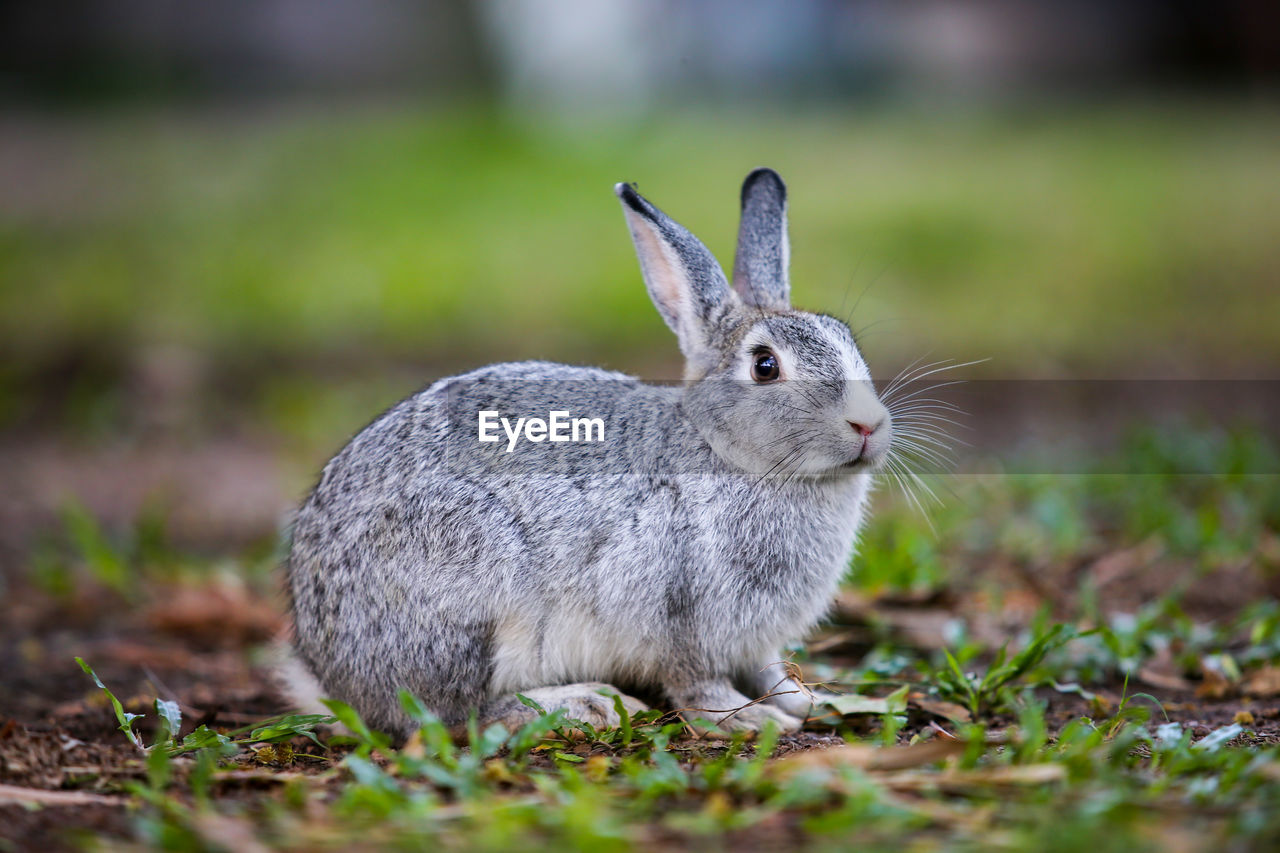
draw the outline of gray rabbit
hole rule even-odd
[[[746,177],[732,286],[703,243],[624,183],[616,186],[650,295],[686,357],[684,384],[660,386],[602,370],[539,362],[495,365],[439,381],[383,413],[332,459],[296,518],[286,573],[294,624],[292,673],[295,698],[326,696],[347,701],[374,727],[404,738],[417,727],[399,704],[398,691],[407,688],[450,725],[478,716],[514,725],[534,714],[514,694],[597,724],[617,723],[611,692],[633,712],[646,707],[627,693],[639,693],[728,729],[758,729],[771,719],[785,730],[799,729],[813,699],[784,667],[782,647],[799,639],[824,616],[854,550],[873,473],[890,448],[891,424],[847,325],[833,318],[790,308],[785,185],[774,171],[760,168]],[[484,439],[480,421],[515,423],[560,411],[560,439],[540,428]],[[564,412],[602,426],[568,440]]]

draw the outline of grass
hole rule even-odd
[[[767,731],[751,745],[743,736],[710,744],[687,740],[682,723],[664,723],[655,711],[604,732],[556,714],[545,714],[512,734],[498,726],[480,733],[473,726],[462,745],[414,698],[405,693],[402,704],[422,725],[417,735],[398,751],[341,703],[330,704],[354,734],[329,741],[335,770],[301,780],[295,774],[284,794],[250,810],[216,805],[209,795],[219,773],[207,755],[188,760],[178,773],[170,750],[151,749],[147,784],[132,789],[146,805],[137,824],[144,841],[201,850],[252,836],[282,849],[341,848],[351,844],[402,846],[427,843],[466,848],[630,849],[635,843],[694,848],[710,843],[749,844],[781,831],[792,840],[824,847],[855,836],[877,848],[915,838],[917,843],[990,849],[1074,849],[1083,844],[1132,849],[1179,843],[1265,844],[1280,832],[1274,809],[1280,799],[1280,753],[1272,746],[1252,748],[1241,725],[1226,726],[1197,740],[1178,723],[1149,726],[1146,713],[1121,713],[1112,721],[1076,720],[1050,738],[1042,704],[1025,703],[1014,726],[995,738],[983,725],[970,725],[957,738],[875,748],[848,747],[771,761],[777,732]]]
[[[1276,118],[1258,109],[1187,104],[974,115],[693,115],[573,128],[534,127],[475,111],[431,109],[246,119],[144,115],[66,119],[55,176],[32,173],[30,192],[0,204],[0,421],[134,436],[146,393],[193,398],[192,432],[261,430],[306,460],[307,478],[338,439],[441,366],[531,357],[590,362],[659,376],[675,374],[675,346],[645,297],[610,185],[629,178],[730,260],[737,180],[765,162],[789,179],[796,301],[852,317],[875,366],[903,364],[922,353],[990,358],[991,376],[1270,372],[1280,351],[1274,200],[1280,196]],[[233,554],[196,553],[165,541],[164,504],[122,532],[75,503],[0,596],[4,619],[29,626],[2,678],[8,697],[48,696],[39,717],[88,744],[52,746],[54,773],[34,788],[105,795],[124,822],[87,836],[190,849],[401,847],[602,849],[811,847],[821,849],[1264,849],[1280,841],[1280,729],[1271,705],[1280,668],[1280,483],[1274,439],[1252,430],[1181,430],[1164,425],[1133,434],[1116,460],[1092,460],[1073,475],[969,475],[946,478],[928,524],[893,490],[883,489],[830,624],[795,654],[806,675],[846,689],[821,726],[799,737],[713,739],[653,712],[602,732],[552,713],[515,732],[445,730],[412,696],[403,699],[422,730],[399,749],[336,703],[349,735],[247,700],[274,590],[272,545]],[[41,765],[20,752],[40,734],[0,727],[4,771]],[[56,813],[58,826],[98,826],[88,817]],[[30,415],[53,387],[58,409]],[[50,683],[69,670],[73,688]]]
[[[936,537],[914,537],[921,524],[907,504],[884,493],[843,595],[871,600],[870,635],[844,651],[829,640],[859,623],[841,603],[832,626],[798,657],[808,676],[841,684],[844,694],[804,737],[712,738],[654,710],[607,729],[545,713],[514,734],[498,728],[450,731],[411,695],[401,699],[421,730],[398,749],[340,702],[329,705],[348,732],[325,729],[319,717],[272,717],[230,729],[185,723],[164,700],[120,704],[105,686],[116,716],[139,769],[128,782],[100,775],[95,790],[123,793],[139,807],[130,829],[144,843],[190,849],[226,849],[252,841],[271,849],[438,846],[453,849],[751,849],[795,845],[834,850],[856,841],[867,849],[1260,849],[1280,841],[1280,731],[1250,685],[1280,665],[1280,605],[1248,591],[1277,577],[1280,476],[1251,474],[1231,460],[1275,450],[1258,434],[1135,435],[1121,454],[1151,474],[953,479],[951,500],[935,512]],[[116,542],[81,515],[70,514],[66,574],[76,588],[109,565],[99,585],[129,584],[121,598],[141,603],[156,578],[200,583],[200,560],[183,569],[142,559],[132,536]],[[901,614],[944,613],[952,622],[934,642],[898,631]],[[1217,474],[1180,476],[1177,453],[1198,445]],[[1153,671],[1186,683],[1185,689],[1150,687]],[[1210,600],[1201,590],[1237,584],[1227,600]],[[145,736],[130,708],[161,724]],[[1039,588],[1017,566],[1024,561],[1038,574]],[[1102,459],[1098,471],[1115,470],[1117,460]],[[912,536],[903,559],[898,535]]]
[[[1273,745],[1257,748],[1241,725],[1225,726],[1198,740],[1178,722],[1151,726],[1141,708],[1108,720],[1077,719],[1050,738],[1043,704],[1023,703],[1014,725],[995,736],[984,724],[966,726],[958,738],[872,748],[854,746],[770,761],[777,733],[767,731],[751,745],[742,736],[708,745],[684,737],[683,725],[649,717],[602,732],[558,714],[544,715],[511,735],[500,727],[470,734],[461,744],[410,695],[402,700],[423,726],[403,749],[394,749],[341,702],[331,705],[355,735],[331,739],[327,753],[335,768],[316,777],[292,778],[284,792],[251,808],[217,803],[207,795],[220,773],[208,759],[192,758],[177,772],[169,750],[151,750],[147,785],[132,788],[145,806],[137,823],[143,841],[202,850],[252,836],[282,850],[437,843],[456,848],[632,849],[633,845],[700,848],[708,843],[750,847],[772,837],[819,846],[837,845],[854,836],[875,848],[900,844],[997,849],[1158,848],[1171,843],[1212,849],[1213,844],[1264,845],[1280,832],[1274,806],[1280,803],[1280,754]]]

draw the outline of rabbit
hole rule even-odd
[[[514,727],[537,713],[518,698],[600,725],[618,724],[614,695],[633,713],[648,707],[633,692],[729,730],[759,730],[771,720],[784,731],[798,730],[811,710],[812,694],[790,674],[781,649],[802,638],[826,613],[854,551],[875,473],[890,448],[892,425],[848,327],[838,319],[790,307],[786,186],[771,169],[756,169],[745,178],[732,285],[704,244],[625,183],[616,186],[649,295],[685,357],[684,383],[657,385],[605,370],[539,362],[494,365],[438,381],[379,416],[332,459],[296,516],[286,568],[293,627],[295,695],[327,696],[348,702],[375,728],[405,739],[418,727],[397,699],[404,688],[450,726],[476,716]],[[607,428],[602,441],[479,441],[476,426],[481,411],[521,417],[555,410],[601,419]]]

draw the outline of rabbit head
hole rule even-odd
[[[765,476],[789,478],[837,478],[874,469],[884,458],[891,440],[890,416],[876,394],[868,369],[846,324],[832,317],[791,308],[785,184],[772,169],[758,169],[747,175],[741,190],[741,219],[731,286],[712,254],[697,238],[640,195],[632,184],[617,184],[648,292],[667,325],[674,331],[686,360],[684,410],[719,456],[736,467]]]

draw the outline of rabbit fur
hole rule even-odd
[[[703,244],[626,184],[616,186],[651,298],[677,339],[686,361],[684,384],[655,385],[605,370],[540,362],[495,365],[436,382],[378,417],[332,459],[296,517],[286,569],[293,619],[293,677],[299,692],[345,700],[373,727],[403,738],[417,728],[397,697],[406,688],[449,725],[478,716],[514,726],[534,713],[515,694],[598,724],[617,722],[611,692],[633,711],[646,707],[615,684],[732,729],[758,729],[771,719],[788,731],[799,727],[813,699],[783,666],[783,647],[798,640],[824,616],[854,550],[874,470],[888,448],[892,428],[848,327],[837,319],[790,308],[785,186],[775,172],[760,168],[746,178],[732,286]],[[494,444],[477,441],[476,414],[485,409],[521,417],[556,409],[605,420],[603,442]],[[753,378],[753,362],[773,354],[779,376],[770,382]]]

